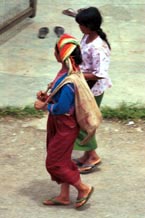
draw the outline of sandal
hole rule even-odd
[[[49,206],[53,205],[51,206],[56,205],[62,205],[63,206],[71,204],[68,202],[63,203],[65,202],[61,202],[55,199],[56,198],[51,198],[53,199],[50,199],[43,201],[43,204],[47,206]]]
[[[83,163],[79,161],[79,159],[78,158],[74,158],[73,161],[74,163],[75,161],[75,164],[79,167],[83,165]]]
[[[38,34],[38,38],[43,39],[44,39],[49,32],[49,29],[46,27],[41,27],[39,30]]]
[[[82,199],[77,199],[76,203],[76,207],[75,205],[76,209],[77,209],[81,207],[87,203],[87,202],[90,198],[94,190],[94,187],[91,187],[91,189],[86,197],[80,198]]]
[[[90,173],[94,171],[95,168],[96,170],[97,165],[98,165],[101,163],[101,159],[98,159],[97,162],[96,162],[92,164],[84,164],[80,166],[79,166],[78,170],[79,169],[80,174],[86,174]]]
[[[58,38],[62,35],[64,34],[65,30],[62,26],[55,26],[54,29],[54,31]]]

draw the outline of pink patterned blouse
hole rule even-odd
[[[88,35],[84,35],[81,42],[81,51],[83,59],[83,63],[80,66],[81,71],[86,73],[89,72],[97,76],[98,77],[103,77],[103,79],[99,79],[93,86],[91,89],[91,90],[94,95],[94,96],[98,96],[102,94],[106,89],[111,87],[112,85],[111,80],[108,75],[109,66],[110,62],[110,50],[105,42],[98,36],[96,39],[89,43],[86,43],[86,38],[87,40]]]

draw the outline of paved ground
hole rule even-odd
[[[103,102],[104,105],[116,106],[123,101],[145,104],[145,100],[144,96],[145,90],[145,76],[144,72],[145,68],[145,39],[144,35],[145,29],[145,0],[128,0],[124,3],[119,0],[112,1],[108,0],[100,1],[92,0],[87,2],[84,0],[77,1],[75,0],[71,1],[63,0],[61,4],[59,0],[54,0],[52,4],[50,0],[46,0],[42,1],[38,1],[38,5],[37,16],[33,19],[29,19],[24,22],[5,34],[0,36],[1,47],[0,66],[0,88],[1,96],[0,106],[13,105],[20,105],[33,104],[37,90],[45,88],[47,83],[53,79],[59,68],[59,64],[56,64],[53,54],[54,46],[57,38],[53,31],[54,26],[62,24],[67,32],[74,35],[81,40],[82,34],[73,18],[62,14],[62,10],[68,8],[73,8],[77,10],[79,8],[94,5],[98,6],[104,16],[104,29],[107,33],[112,46],[112,56],[111,60],[110,73],[113,83],[113,87],[106,92]],[[38,29],[43,26],[49,27],[50,32],[45,40],[38,39]]]
[[[83,176],[83,180],[91,184],[95,187],[95,192],[90,201],[86,206],[84,211],[75,211],[72,204],[67,207],[52,208],[44,207],[40,202],[45,198],[57,194],[58,188],[50,179],[46,172],[44,165],[45,153],[45,128],[46,118],[39,120],[17,120],[10,118],[0,119],[0,137],[1,141],[0,152],[0,161],[1,165],[0,178],[1,183],[0,190],[0,218],[18,218],[36,217],[40,218],[47,217],[75,217],[120,218],[145,218],[145,209],[144,205],[145,199],[144,189],[145,161],[145,122],[140,122],[133,125],[128,125],[116,122],[104,121],[98,131],[98,137],[99,145],[98,152],[102,158],[102,165],[92,174]],[[24,106],[28,104],[33,104],[35,98],[35,94],[38,89],[45,88],[47,83],[53,79],[59,68],[53,56],[53,48],[57,39],[53,31],[54,26],[59,25],[63,25],[68,33],[72,34],[79,38],[82,36],[76,23],[73,18],[61,14],[62,10],[68,8],[78,9],[78,8],[97,4],[104,16],[104,29],[108,34],[112,47],[112,58],[110,70],[110,74],[113,82],[113,86],[106,94],[103,103],[105,105],[117,106],[121,101],[145,103],[144,92],[145,94],[145,77],[144,73],[145,65],[145,39],[144,35],[145,27],[145,0],[128,0],[123,3],[119,0],[89,1],[82,0],[78,1],[54,0],[52,4],[50,0],[38,1],[38,9],[36,19],[27,20],[10,31],[0,36],[1,51],[0,60],[0,94],[1,92],[0,106],[12,105],[17,106]],[[43,40],[37,38],[38,29],[43,26],[47,26],[51,30],[47,38]],[[77,194],[73,188],[71,191],[71,200],[73,204]],[[77,151],[76,156],[80,155]]]
[[[51,181],[49,176],[46,171],[44,164],[45,158],[45,134],[46,116],[42,119],[35,119],[17,120],[10,118],[0,119],[0,126],[1,131],[0,136],[1,140],[0,157],[0,162],[1,166],[0,177],[1,184],[0,189],[0,218],[36,218],[34,217],[43,218],[47,217],[56,218],[86,217],[95,218],[144,218],[145,216],[145,184],[144,180],[145,170],[145,122],[139,122],[132,125],[126,125],[126,123],[113,122],[104,120],[98,131],[97,136],[99,145],[98,152],[102,159],[102,163],[92,174],[82,175],[82,179],[87,183],[95,187],[94,193],[86,206],[79,211],[74,210],[74,205],[77,193],[75,189],[71,187],[71,203],[69,206],[47,207],[43,206],[42,202],[45,198],[52,197],[58,194],[59,190],[59,186],[55,183]],[[73,156],[77,157],[82,153],[74,152]]]

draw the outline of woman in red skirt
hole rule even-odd
[[[51,176],[51,179],[61,185],[60,194],[52,199],[48,199],[43,202],[46,205],[70,205],[69,191],[70,185],[74,186],[78,192],[77,199],[75,205],[76,208],[83,206],[89,199],[93,191],[93,187],[83,183],[80,177],[80,174],[76,165],[72,160],[71,156],[72,154],[74,143],[78,135],[80,128],[76,119],[75,112],[75,91],[73,83],[67,83],[61,87],[51,99],[49,99],[48,103],[41,101],[40,91],[38,95],[37,94],[38,99],[35,103],[35,108],[39,110],[48,110],[49,112],[48,120],[47,125],[47,147],[46,168],[48,172]],[[55,47],[55,56],[57,61],[62,63],[62,68],[60,71],[58,79],[56,79],[51,90],[52,93],[55,89],[72,71],[76,73],[79,72],[79,66],[82,60],[79,44],[77,40],[73,37],[64,33],[60,38]]]

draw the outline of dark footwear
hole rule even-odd
[[[62,13],[68,16],[75,17],[77,13],[74,9],[70,8],[67,9],[62,11]]]
[[[77,209],[81,207],[87,203],[87,202],[90,198],[94,190],[94,187],[91,187],[91,189],[87,196],[80,199],[77,199],[76,204],[75,208],[76,206],[76,210]],[[80,203],[81,203],[81,204],[80,205]]]
[[[93,172],[94,170],[97,166],[98,165],[101,163],[101,159],[98,159],[100,160],[96,160],[98,161],[93,164],[84,164],[78,168],[81,175],[82,174],[87,174]]]
[[[78,167],[82,166],[83,164],[84,163],[80,162],[78,158],[74,158],[73,160]]]
[[[44,39],[49,32],[49,29],[46,27],[42,27],[41,29],[40,27],[38,34],[38,38],[43,39]]]
[[[54,29],[54,31],[58,38],[62,35],[64,34],[65,30],[62,26],[55,26]]]
[[[57,200],[54,198],[46,200],[42,203],[45,205],[49,206],[53,205],[51,206],[56,205],[62,205],[63,206],[71,204],[69,202],[63,203],[65,202],[61,202]]]

